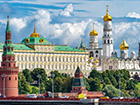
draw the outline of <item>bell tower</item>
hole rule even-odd
[[[19,69],[20,68],[16,67],[15,57],[14,53],[13,48],[11,37],[11,32],[9,22],[9,16],[7,16],[7,25],[5,33],[6,33],[5,42],[4,47],[3,45],[3,49],[2,60],[0,70],[0,93],[4,96],[9,97],[14,96],[18,96],[18,73]]]
[[[103,31],[104,35],[103,35],[102,40],[103,42],[102,41],[103,45],[103,57],[108,58],[106,57],[111,57],[113,50],[113,44],[112,29],[112,18],[109,14],[108,9],[108,5],[106,6],[107,8],[107,12],[103,19],[104,21],[104,27]]]

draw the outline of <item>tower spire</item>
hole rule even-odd
[[[108,15],[108,13],[109,9],[108,11],[109,5],[106,5],[106,10]]]
[[[34,33],[36,33],[35,21],[35,14],[34,17]]]
[[[11,32],[9,22],[9,16],[7,16],[7,23],[6,32]]]

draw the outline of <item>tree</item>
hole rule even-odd
[[[61,77],[56,77],[54,81],[54,91],[57,92],[61,92],[63,88],[62,85],[63,87],[63,81]]]
[[[36,76],[41,75],[40,82],[41,80],[41,84],[43,82],[44,84],[47,79],[47,75],[44,69],[42,68],[36,68],[31,72],[32,78],[36,81],[38,81],[38,77]]]
[[[110,78],[110,80],[111,82],[114,87],[117,87],[118,84],[116,80],[112,75]]]
[[[39,92],[39,88],[35,87],[32,87],[32,91],[31,94],[38,94]]]
[[[28,82],[27,82],[25,77],[23,73],[21,72],[19,72],[18,79],[18,88],[19,94],[26,94],[31,92],[31,88],[30,90],[29,86]]]
[[[23,73],[25,77],[27,82],[32,83],[33,81],[31,74],[31,71],[29,69],[25,69],[24,71],[23,69]]]
[[[99,78],[101,81],[102,77],[101,73],[97,72],[99,71],[94,70],[93,69],[90,73],[89,77],[87,78]]]
[[[108,77],[105,77],[104,80],[105,83],[109,85],[111,85],[112,84]]]
[[[111,85],[106,85],[104,89],[103,88],[103,92],[105,92],[105,95],[111,97],[115,97],[119,96],[119,89],[118,89]]]
[[[92,79],[94,78],[89,78],[88,81],[90,86],[90,90],[93,91],[100,91],[101,89],[101,83],[100,79],[96,78]]]
[[[43,82],[40,84],[40,93],[42,94],[46,92],[45,85]]]

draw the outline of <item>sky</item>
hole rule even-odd
[[[28,37],[32,34],[34,27],[34,15],[35,17],[36,31],[41,36],[46,38],[50,42],[56,44],[66,44],[72,47],[76,47],[80,45],[81,39],[83,39],[85,46],[89,47],[89,38],[90,38],[89,34],[93,28],[93,23],[95,23],[95,29],[98,33],[99,47],[102,48],[103,25],[103,18],[106,13],[106,5],[109,5],[109,13],[112,17],[113,34],[114,44],[114,49],[119,53],[119,48],[124,36],[126,41],[129,45],[129,55],[133,48],[138,55],[138,49],[140,38],[140,0],[0,0],[0,42],[4,42],[5,38],[6,20],[7,15],[11,16],[10,17],[10,26],[12,34],[12,39],[13,43],[20,43],[24,38]]]

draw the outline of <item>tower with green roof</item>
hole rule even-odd
[[[7,16],[7,25],[5,33],[6,33],[6,38],[5,43],[3,47],[2,62],[1,61],[0,74],[0,93],[5,96],[8,97],[14,96],[18,96],[18,73],[19,69],[20,68],[16,67],[15,57],[12,44],[11,36],[11,32],[9,22],[9,16]]]
[[[78,66],[75,72],[75,76],[74,81],[72,87],[71,93],[78,93],[78,94],[82,93],[86,93],[86,87],[83,80],[83,74],[80,69],[79,66]]]

